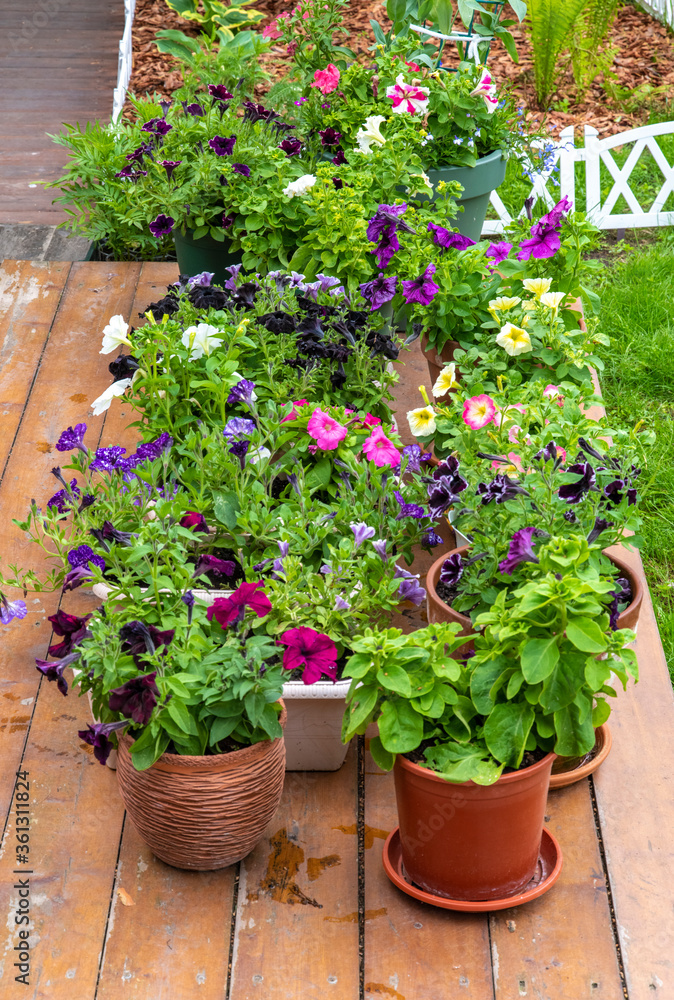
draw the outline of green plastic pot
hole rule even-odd
[[[465,209],[454,221],[460,233],[476,241],[480,240],[488,208],[490,195],[503,181],[505,177],[507,162],[502,156],[502,151],[498,150],[478,160],[474,167],[441,167],[426,171],[434,190],[434,195],[430,198],[425,195],[417,197],[418,202],[434,201],[437,196],[437,184],[441,181],[457,181],[465,188],[457,204]]]
[[[193,231],[188,229],[183,236],[177,228],[173,234],[179,268],[181,274],[192,276],[206,271],[214,273],[214,282],[221,285],[230,277],[225,268],[235,264],[242,264],[242,251],[231,251],[229,240],[219,242],[208,235],[196,240],[192,236]]]

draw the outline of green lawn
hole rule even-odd
[[[668,228],[655,234],[655,242],[646,242],[643,234],[629,233],[633,247],[608,262],[598,290],[602,297],[602,330],[611,337],[611,347],[601,349],[606,367],[602,377],[602,389],[610,419],[631,425],[643,419],[658,435],[642,483],[644,525],[642,554],[671,675],[674,680],[674,582],[672,578],[674,563],[674,232]]]

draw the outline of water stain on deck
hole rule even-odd
[[[305,894],[296,881],[296,877],[304,860],[304,851],[297,843],[290,839],[286,829],[282,829],[270,838],[271,850],[268,861],[267,871],[260,883],[260,890],[264,891],[277,902],[306,905],[322,908],[322,904]],[[248,893],[248,901],[256,901],[259,897],[259,892]]]
[[[311,858],[307,859],[307,872],[310,881],[314,881],[319,878],[323,871],[341,864],[341,859],[339,855],[334,854],[318,858]]]
[[[50,443],[42,441],[44,442],[38,442],[36,447],[38,452],[45,454],[48,454],[52,452],[52,447]]]
[[[84,394],[80,393],[76,393],[69,398],[73,402],[80,403],[88,401],[88,396]]]
[[[388,836],[390,831],[383,830],[378,828],[373,828],[366,824],[364,827],[364,848],[369,849],[373,847],[375,837],[385,840]],[[332,828],[345,834],[352,835],[357,835],[357,824],[354,823],[348,826],[337,826]]]
[[[364,987],[365,994],[371,994],[379,997],[390,998],[390,1000],[405,1000],[404,995],[400,993],[392,987],[388,985],[377,983],[366,983]]]
[[[327,916],[323,919],[328,922],[339,923],[356,923],[358,920],[358,910],[340,917]],[[385,907],[377,909],[364,910],[364,917],[365,921],[372,920],[387,914],[387,910]]]

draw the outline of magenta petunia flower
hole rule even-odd
[[[541,224],[555,227],[559,227],[563,216],[572,210],[573,204],[567,196],[564,196],[547,214],[541,217],[540,222]]]
[[[508,556],[499,563],[499,571],[504,574],[511,575],[516,566],[523,562],[529,562],[538,563],[539,561],[534,552],[533,547],[533,538],[536,533],[536,529],[532,526],[521,529],[515,532],[510,542]]]
[[[381,427],[377,425],[363,444],[363,451],[369,461],[373,461],[376,466],[380,467],[388,465],[395,467],[399,465],[401,460],[400,453],[392,441],[386,437]]]
[[[444,249],[451,249],[464,250],[471,246],[475,245],[476,241],[459,233],[453,232],[437,224],[429,223],[426,230],[432,233],[434,244]]]
[[[258,617],[263,617],[272,610],[272,605],[265,593],[260,588],[264,587],[264,582],[261,580],[256,583],[243,582],[229,598],[216,598],[213,604],[207,609],[207,617],[209,621],[216,620],[223,629],[228,627],[231,623],[243,620],[246,608],[250,608]]]
[[[283,667],[287,670],[293,670],[304,667],[302,679],[305,684],[312,684],[320,680],[323,673],[332,681],[336,680],[337,649],[335,643],[326,635],[306,626],[286,630],[277,641],[277,644],[286,646],[283,656]]]
[[[323,411],[319,407],[312,413],[307,426],[307,432],[316,442],[318,447],[324,450],[334,450],[347,435],[347,429],[327,413]]]
[[[369,252],[374,253],[378,267],[382,270],[386,268],[395,254],[400,248],[399,240],[395,232],[391,230],[383,233],[380,239],[379,245]]]
[[[439,290],[439,286],[431,279],[436,270],[436,266],[431,262],[420,277],[411,281],[402,281],[404,300],[409,304],[417,303],[421,305],[429,305]]]
[[[288,415],[283,418],[280,422],[284,422],[291,421],[297,419],[300,415],[296,408],[301,406],[308,405],[308,401],[305,399],[300,399],[302,400],[293,401],[291,410]]]
[[[554,227],[542,223],[538,223],[531,227],[532,238],[521,243],[516,258],[521,261],[528,261],[532,256],[536,259],[545,259],[554,256],[560,248],[561,240],[558,232]]]
[[[493,263],[489,265],[492,269],[508,257],[509,254],[513,247],[513,244],[505,241],[491,244],[485,254],[486,257],[491,259]]]

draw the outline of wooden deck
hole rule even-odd
[[[4,833],[0,870],[0,917],[6,928],[0,948],[0,996],[52,1000],[422,1000],[672,1000],[674,996],[673,821],[674,701],[650,600],[643,608],[637,642],[642,681],[618,699],[611,721],[614,749],[596,778],[550,795],[547,824],[563,846],[564,870],[551,892],[525,907],[483,915],[453,913],[418,904],[389,884],[380,863],[384,838],[396,822],[392,777],[378,772],[364,746],[352,745],[345,765],[334,774],[289,774],[279,810],[258,848],[237,867],[217,873],[182,873],[154,859],[125,817],[113,772],[100,766],[81,748],[76,731],[87,723],[86,701],[63,696],[34,669],[34,657],[45,655],[51,632],[45,617],[56,610],[56,600],[50,595],[29,598],[27,620],[0,628],[0,800]],[[33,496],[40,505],[53,491],[54,445],[63,427],[86,419],[89,442],[133,444],[124,407],[113,407],[106,418],[86,418],[89,404],[109,382],[107,357],[99,355],[101,330],[112,314],[121,313],[133,321],[177,274],[176,264],[6,262],[0,273],[0,527],[4,564],[38,565],[11,518],[23,516]],[[28,770],[31,784],[31,968],[29,988],[14,981],[18,898],[12,794],[18,768]],[[403,368],[399,413],[418,405],[417,385],[426,380],[424,357],[412,352]],[[66,596],[66,610],[83,612],[94,600],[81,590]]]
[[[54,225],[67,217],[61,206],[52,206],[51,201],[59,192],[45,189],[38,182],[58,179],[67,161],[67,151],[48,138],[47,133],[56,134],[62,130],[62,124],[109,118],[112,110],[113,90],[116,85],[119,43],[124,29],[124,6],[122,0],[4,0],[0,5],[0,224],[24,223]]]

